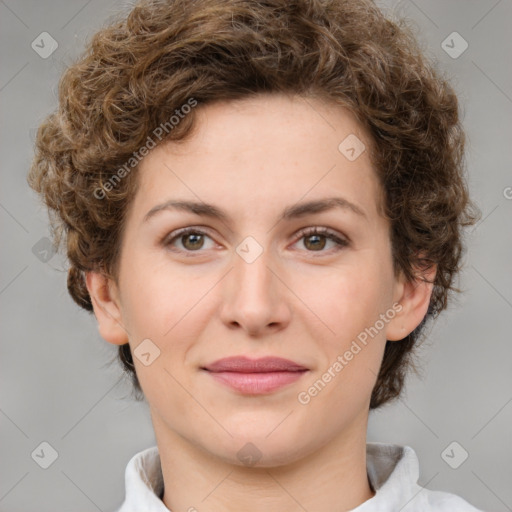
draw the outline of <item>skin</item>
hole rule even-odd
[[[276,94],[255,96],[243,100],[198,106],[195,131],[185,142],[160,144],[143,159],[138,172],[139,187],[131,203],[123,235],[117,283],[95,271],[86,275],[101,336],[112,344],[130,343],[132,351],[145,339],[150,339],[161,353],[148,367],[134,356],[137,373],[149,407],[160,454],[165,485],[164,504],[172,510],[231,511],[296,511],[300,506],[309,511],[348,511],[374,496],[366,474],[366,434],[370,399],[387,340],[399,342],[418,325],[427,312],[432,286],[422,280],[407,282],[393,271],[389,225],[378,209],[383,194],[366,150],[351,162],[338,149],[339,143],[353,133],[370,148],[371,138],[347,109],[315,99]],[[271,355],[292,359],[310,369],[298,381],[267,395],[245,396],[213,380],[201,367],[218,359],[237,354],[254,358]],[[402,309],[306,406],[298,402],[297,394],[310,388],[365,329],[396,304]],[[345,198],[364,213],[359,215],[349,208],[337,208],[289,220],[278,220],[283,210],[295,203],[335,196]],[[220,220],[183,211],[163,209],[144,222],[149,210],[171,199],[202,201],[226,210],[229,220]],[[254,237],[264,252],[250,264],[235,251],[247,236]],[[348,244],[340,246],[322,236],[301,236],[300,230],[312,227],[327,227]],[[254,466],[245,465],[236,455],[249,442],[255,446],[261,458]],[[207,233],[203,239],[191,236],[172,239],[176,230],[190,225]]]

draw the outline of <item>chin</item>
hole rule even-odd
[[[283,431],[281,436],[272,434],[269,437],[267,430],[260,435],[251,437],[246,434],[238,436],[232,431],[233,437],[228,440],[225,446],[220,446],[217,444],[209,450],[212,455],[219,458],[229,464],[248,467],[267,468],[282,466],[294,463],[316,449],[312,446],[310,450],[298,442],[304,443],[304,437],[294,440]]]

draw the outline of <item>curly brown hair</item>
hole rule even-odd
[[[387,342],[382,364],[371,398],[371,410],[399,397],[409,368],[416,368],[411,357],[426,320],[444,310],[462,259],[462,228],[475,223],[479,213],[469,199],[464,174],[465,136],[460,122],[456,95],[446,79],[423,54],[406,20],[390,20],[369,0],[140,0],[129,13],[114,18],[93,36],[82,56],[65,70],[59,84],[59,106],[38,128],[34,158],[28,178],[30,186],[42,195],[48,207],[56,243],[66,240],[69,261],[68,290],[78,305],[92,312],[91,300],[85,284],[85,272],[95,270],[115,278],[126,210],[136,191],[136,167],[114,186],[104,186],[147,140],[150,135],[192,97],[201,105],[220,100],[236,100],[256,94],[281,92],[324,99],[349,108],[374,138],[370,155],[385,194],[385,213],[390,220],[394,267],[411,280],[418,276],[418,270],[437,266],[429,312],[419,327],[400,342]],[[119,347],[119,359],[131,377],[137,400],[143,397],[128,343]],[[183,140],[190,133],[196,117],[193,110],[161,140]]]

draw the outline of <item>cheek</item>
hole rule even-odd
[[[214,314],[213,298],[216,294],[215,286],[218,281],[218,275],[214,272],[194,272],[191,266],[181,269],[175,265],[171,265],[166,261],[143,261],[134,257],[131,263],[125,266],[125,276],[123,292],[123,316],[135,346],[143,339],[149,338],[162,348],[172,343],[174,355],[180,353],[180,344],[185,349],[189,342],[196,337],[209,317]]]
[[[326,320],[337,335],[344,338],[356,336],[361,330],[373,324],[385,310],[392,292],[390,281],[383,272],[372,266],[361,264],[334,271],[324,279],[321,287],[322,293],[317,292],[315,307]],[[311,299],[314,294],[310,294]]]
[[[172,328],[176,318],[184,308],[187,302],[186,297],[190,292],[179,274],[173,275],[168,272],[163,271],[162,266],[148,260],[133,252],[125,260],[122,268],[121,285],[123,300],[123,317],[135,344],[142,338],[158,339],[167,331]]]
[[[334,399],[349,404],[353,400],[360,404],[369,397],[379,370],[386,341],[384,324],[381,317],[389,307],[392,294],[392,277],[390,265],[384,265],[375,258],[366,260],[359,258],[357,263],[332,272],[330,277],[322,280],[322,294],[310,295],[316,297],[316,302],[311,305],[311,309],[318,312],[322,320],[329,326],[330,330],[323,329],[324,335],[318,340],[322,347],[323,357],[319,372],[330,372],[324,378],[333,384],[328,384],[329,389],[323,396],[325,400]]]

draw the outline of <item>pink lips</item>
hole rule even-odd
[[[274,357],[266,357],[254,360],[244,357],[232,357],[221,359],[203,368],[216,380],[237,390],[244,394],[262,394],[271,392],[298,380],[308,369],[301,365],[292,361],[286,359]]]

